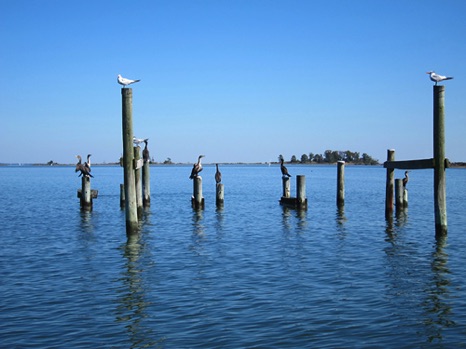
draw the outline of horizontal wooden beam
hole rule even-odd
[[[407,170],[414,169],[425,169],[434,168],[434,159],[432,158],[430,159],[411,160],[401,161],[386,161],[384,164],[384,168],[393,169],[403,169]]]
[[[384,162],[384,168],[391,169],[402,169],[406,170],[427,169],[433,169],[435,166],[435,159],[431,158],[431,159],[410,160],[400,161],[388,161]],[[450,163],[448,159],[445,159],[445,168],[450,167]]]

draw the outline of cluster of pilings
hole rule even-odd
[[[198,175],[193,178],[193,194],[191,198],[191,204],[193,209],[197,210],[205,208],[205,200],[203,196],[202,185],[202,177]],[[223,208],[224,204],[224,187],[223,183],[216,183],[216,208]]]
[[[300,210],[307,210],[308,202],[306,195],[306,179],[304,175],[296,175],[296,197],[291,197],[290,184],[290,178],[284,174],[282,177],[282,185],[283,191],[282,196],[280,199],[280,204],[284,206],[294,208]]]
[[[449,165],[449,161],[445,157],[445,132],[444,97],[445,87],[442,85],[434,85],[433,90],[433,158],[417,160],[395,161],[395,150],[391,149],[387,150],[387,160],[383,165],[387,169],[386,182],[386,189],[385,212],[386,219],[391,219],[393,216],[394,186],[396,190],[396,203],[397,211],[401,210],[407,207],[407,192],[403,190],[401,180],[395,182],[394,177],[394,169],[412,170],[421,169],[434,169],[434,197],[435,227],[436,237],[441,237],[447,234],[446,188],[446,175],[445,171]]]
[[[124,184],[120,188],[120,205],[125,208],[126,226],[127,235],[137,233],[139,220],[143,217],[143,207],[150,207],[150,168],[149,161],[145,161],[141,159],[139,146],[133,146],[133,140],[132,103],[132,88],[121,88],[122,98],[122,125],[123,147],[123,159],[122,163],[124,175]],[[142,178],[141,175],[141,168],[142,170]]]

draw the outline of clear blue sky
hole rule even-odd
[[[395,0],[385,1],[230,0],[100,1],[0,0],[0,69],[2,80],[0,91],[0,162],[45,162],[74,163],[76,154],[92,153],[94,162],[117,162],[122,152],[121,111],[121,87],[116,80],[117,74],[142,81],[133,86],[133,112],[135,136],[150,138],[149,147],[156,161],[194,162],[199,154],[206,154],[205,162],[275,162],[281,153],[287,161],[294,155],[321,153],[328,149],[365,152],[383,162],[386,158],[386,149],[395,148],[397,160],[432,157],[432,83],[425,72],[431,70],[456,78],[446,82],[446,152],[451,161],[466,161],[466,1]]]

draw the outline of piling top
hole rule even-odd
[[[341,160],[339,161],[338,162],[338,163],[345,164],[345,161]]]

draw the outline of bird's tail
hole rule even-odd
[[[134,80],[134,82],[138,82],[142,80],[138,79],[136,80]]]
[[[446,77],[445,80],[449,80],[453,79],[453,77]]]

